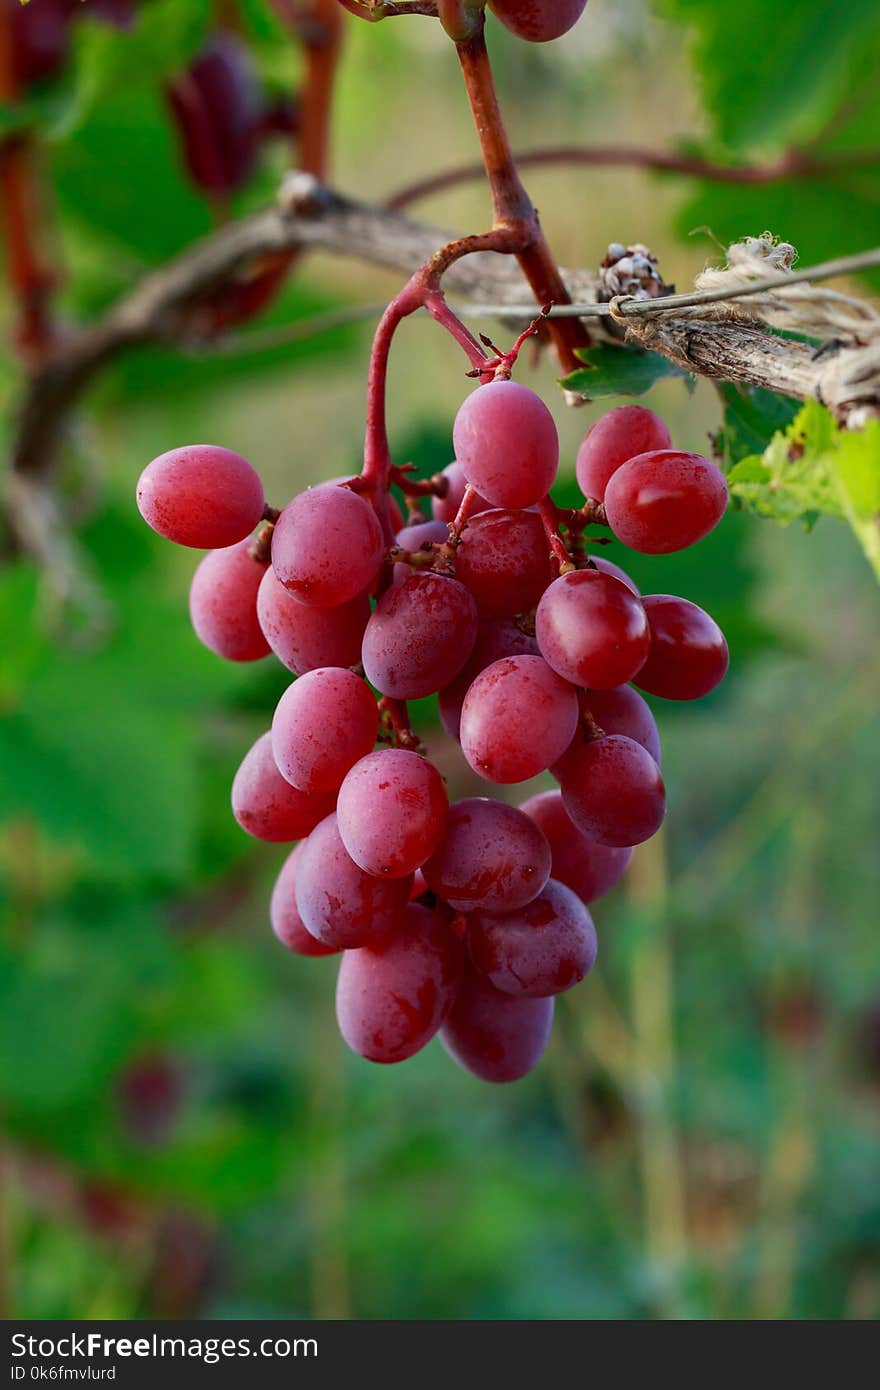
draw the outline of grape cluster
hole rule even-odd
[[[549,1037],[555,996],[579,983],[592,969],[598,944],[589,906],[622,878],[634,847],[656,833],[666,813],[657,726],[640,690],[679,701],[704,695],[722,680],[729,660],[724,637],[712,618],[689,600],[663,594],[644,597],[616,563],[588,552],[590,526],[607,521],[614,535],[641,553],[663,553],[695,543],[719,522],[727,502],[726,481],[714,462],[673,448],[663,421],[638,405],[611,410],[586,433],[575,463],[585,507],[564,512],[549,500],[560,453],[554,419],[535,392],[501,374],[464,399],[452,429],[456,460],[433,482],[432,517],[413,511],[406,522],[391,494],[360,476],[309,487],[278,513],[266,507],[260,477],[241,456],[213,445],[181,448],[152,461],[139,480],[137,505],[152,528],[180,544],[208,549],[193,578],[189,605],[196,633],[213,652],[241,662],[273,653],[296,677],[233,779],[232,809],[242,829],[262,840],[296,844],[281,869],[271,897],[270,922],[280,942],[302,956],[340,955],[336,1008],[341,1032],[355,1053],[377,1062],[401,1062],[438,1035],[456,1062],[488,1082],[516,1080],[537,1064]],[[449,802],[444,779],[421,750],[404,702],[436,693],[442,721],[474,773],[486,782],[510,787],[550,770],[560,789],[532,796],[518,807],[488,796]]]

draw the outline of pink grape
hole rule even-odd
[[[330,814],[315,827],[302,847],[296,869],[295,888],[297,910],[306,929],[327,946],[336,949],[358,948],[400,927],[410,892],[411,876],[382,880],[366,873],[356,865],[347,852],[340,836],[336,814]]]
[[[301,603],[283,586],[270,566],[262,577],[257,596],[257,614],[261,628],[273,652],[285,666],[299,676],[322,666],[348,667],[359,663],[364,630],[370,615],[369,598],[364,591],[346,602],[330,608],[318,608]]]
[[[623,685],[609,690],[590,690],[585,693],[585,703],[597,726],[606,734],[622,734],[642,745],[659,766],[661,759],[661,749],[659,733],[652,711],[643,698],[631,686]]]
[[[272,755],[270,731],[259,738],[246,755],[235,776],[232,787],[232,806],[234,817],[245,831],[256,838],[272,842],[291,842],[309,834],[318,823],[334,809],[335,794],[309,794],[294,788],[279,772]]]
[[[551,766],[571,742],[578,722],[577,697],[573,687],[559,677],[541,657],[525,655],[497,660],[477,676],[465,696],[461,718],[461,747],[468,764],[481,776],[496,783],[514,783],[526,780]]]
[[[472,961],[491,981],[496,988],[514,996],[545,997],[566,991],[581,981],[596,962],[597,946],[595,928],[587,908],[569,887],[550,878],[535,900],[515,911],[496,913],[480,909],[469,917],[468,940]]]
[[[469,657],[477,634],[477,613],[473,598],[462,584],[448,577],[432,573],[415,573],[403,582],[388,589],[379,601],[366,627],[362,649],[363,667],[370,682],[385,695],[405,700],[419,698],[436,692],[456,677]]]
[[[490,0],[490,9],[505,27],[520,38],[533,42],[545,42],[557,39],[566,33],[577,23],[586,5],[586,0]]]
[[[554,1003],[552,998],[515,997],[496,989],[487,978],[471,966],[465,969],[455,1004],[440,1031],[440,1039],[447,1052],[460,1066],[482,1080],[496,1083],[511,1082],[523,1077],[537,1065],[546,1048],[552,1026]]]
[[[456,910],[466,912],[478,907],[500,912],[522,907],[540,893],[550,873],[551,859],[550,846],[539,827],[517,808],[486,798],[465,798],[450,807],[444,838],[423,869],[425,881],[436,895]]]
[[[590,427],[578,450],[575,467],[578,485],[586,497],[602,501],[609,480],[615,471],[630,458],[652,451],[671,449],[671,438],[665,423],[650,410],[638,405],[628,405],[611,409]]]
[[[379,713],[373,693],[361,678],[343,667],[317,668],[296,680],[280,698],[272,723],[272,751],[279,770],[292,785],[305,792],[329,792],[338,789],[350,768],[373,748],[378,733]]]
[[[611,890],[620,880],[628,867],[632,854],[632,848],[604,846],[590,839],[575,826],[564,807],[561,794],[557,791],[548,791],[534,796],[523,803],[520,809],[540,827],[549,842],[552,854],[551,877],[570,888],[587,905]]]
[[[277,939],[288,949],[296,954],[308,957],[322,957],[334,954],[341,948],[325,945],[306,929],[296,905],[295,888],[297,864],[302,848],[301,843],[293,849],[282,866],[272,891],[269,912],[272,929]]]
[[[471,656],[459,676],[439,692],[438,705],[441,721],[448,734],[458,742],[460,734],[461,711],[466,694],[473,680],[487,665],[506,656],[538,654],[537,642],[533,636],[524,632],[511,618],[481,621]]]
[[[536,512],[492,509],[481,513],[467,522],[456,555],[456,576],[472,593],[480,618],[506,617],[534,608],[552,577],[548,549],[541,518]]]
[[[460,463],[455,460],[442,471],[448,482],[448,490],[444,497],[433,497],[431,505],[434,518],[448,523],[454,521],[462,501],[467,485],[467,481]],[[471,516],[489,508],[491,504],[479,496],[475,502],[475,506]]]
[[[275,525],[272,541],[272,565],[279,580],[300,602],[320,607],[332,607],[350,601],[372,584],[379,570],[383,547],[381,526],[370,504],[347,487],[324,485],[309,489],[295,497],[283,510]]]
[[[561,785],[563,803],[574,824],[585,834],[603,845],[618,847],[632,846],[647,840],[660,828],[665,814],[665,790],[660,770],[651,756],[640,744],[622,735],[609,735],[572,747],[566,756]]]
[[[421,755],[405,749],[383,749],[364,756],[347,774],[338,793],[338,821],[341,838],[352,859],[366,872],[380,877],[401,878],[421,867],[434,851],[443,836],[448,812],[448,799],[443,781],[435,767]]]
[[[193,576],[189,594],[189,608],[192,624],[198,638],[209,650],[229,660],[243,662],[256,660],[268,654],[270,647],[260,627],[257,615],[257,593],[267,568],[265,563],[254,560],[249,553],[251,542],[246,539],[233,546],[209,552],[200,562]]]
[[[461,976],[461,945],[440,915],[416,903],[408,905],[398,930],[374,944],[345,952],[340,963],[336,996],[337,1019],[344,1040],[355,1053],[377,1063],[399,1063],[422,1049],[434,1036],[454,1003]]]
[[[706,536],[720,521],[726,508],[728,495],[725,477],[715,463],[697,454],[663,450],[643,454],[627,461],[614,473],[607,486],[604,501],[608,522],[616,537],[632,549],[647,554],[668,553],[686,548]]]
[[[645,662],[650,648],[650,637],[644,609],[639,599],[619,580],[598,570],[585,569],[566,573],[550,584],[538,606],[535,622],[537,640],[542,656],[559,675],[576,685],[598,689],[615,687],[631,679]]]
[[[548,493],[556,476],[559,451],[558,436],[553,418],[543,401],[527,387],[509,380],[497,380],[476,389],[460,406],[453,426],[453,439],[456,455],[470,484],[495,507],[524,508],[536,503]]]
[[[408,524],[398,531],[395,538],[396,544],[406,551],[414,552],[434,544],[443,544],[448,538],[448,526],[440,520],[421,520],[423,521]]]
[[[699,606],[687,600],[669,595],[651,595],[644,600],[651,636],[651,649],[647,660],[637,675],[637,683],[651,694],[675,700],[695,699],[706,695],[723,680],[729,666],[729,652],[723,633],[715,621]]]
[[[146,523],[160,535],[181,545],[209,550],[226,548],[242,540],[252,532],[261,519],[265,504],[263,486],[257,473],[245,459],[228,449],[211,445],[191,445],[166,452],[155,459],[142,471],[137,487],[137,505]]]
[[[628,587],[639,598],[640,592],[636,584],[622,568],[602,555],[591,554],[589,558],[594,567],[604,573],[609,574],[618,579]]]

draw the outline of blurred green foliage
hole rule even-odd
[[[265,903],[284,850],[247,841],[228,813],[230,777],[287,683],[279,666],[224,667],[190,633],[185,592],[193,563],[143,528],[132,501],[137,471],[152,454],[190,438],[215,438],[253,457],[274,500],[356,461],[368,337],[353,327],[262,352],[232,341],[223,356],[138,352],[105,376],[72,443],[66,487],[93,499],[77,536],[104,607],[95,629],[60,626],[45,582],[21,559],[0,575],[0,1107],[0,1282],[7,1314],[26,1317],[285,1316],[397,1318],[870,1317],[880,1312],[880,1007],[876,793],[880,781],[875,588],[848,530],[833,520],[782,529],[735,510],[706,542],[677,556],[624,558],[643,590],[681,592],[713,612],[731,639],[732,671],[726,686],[697,708],[658,706],[672,812],[662,841],[639,851],[625,885],[596,907],[601,964],[585,986],[562,1000],[549,1057],[527,1082],[493,1091],[454,1069],[436,1043],[401,1068],[376,1068],[347,1055],[333,1024],[333,962],[288,958],[269,933]],[[771,16],[753,0],[661,0],[656,20],[639,1],[592,4],[570,38],[536,52],[489,23],[502,94],[516,129],[542,119],[532,141],[590,139],[606,128],[677,142],[683,129],[715,155],[771,155],[793,139],[827,149],[880,145],[877,93],[869,88],[873,6],[811,3]],[[70,317],[95,313],[137,274],[211,227],[211,212],[185,182],[157,83],[199,46],[211,8],[194,0],[149,0],[131,34],[84,26],[71,70],[5,120],[39,124],[69,271],[62,305]],[[340,184],[370,198],[396,180],[473,155],[472,137],[448,46],[420,20],[407,25],[351,26],[338,110]],[[639,179],[623,225],[689,274],[699,253],[669,230],[706,222],[721,239],[770,227],[816,259],[877,241],[877,171],[754,189]],[[685,447],[704,447],[710,430],[758,509],[777,429],[808,430],[811,477],[845,448],[783,400],[662,379],[650,396]],[[464,387],[458,360],[429,324],[391,361],[394,449],[426,475],[448,462],[451,419]],[[302,267],[264,322],[281,324],[348,302],[382,299],[394,278],[315,261]],[[540,211],[555,241],[577,226],[582,264],[602,259],[591,184],[568,177],[543,189]],[[240,7],[267,81],[283,89],[301,67],[270,6],[250,0]],[[424,701],[416,714],[455,796],[477,791]],[[556,398],[566,455],[559,500],[574,499],[573,448],[597,410],[566,414]],[[275,150],[239,201],[241,211],[269,197],[285,157]],[[864,461],[845,461],[860,507],[873,507]],[[458,207],[462,224],[485,205],[477,190]],[[0,387],[12,401],[17,367],[7,358]],[[552,363],[536,377],[550,399]]]

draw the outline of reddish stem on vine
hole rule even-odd
[[[560,513],[549,494],[538,503],[538,509],[543,525],[551,556],[557,562],[559,575],[567,573],[575,569],[574,564],[559,531],[559,521]]]
[[[378,702],[380,718],[380,738],[396,747],[418,752],[423,750],[417,734],[412,728],[406,702],[389,697],[383,696]]]
[[[495,227],[512,233],[514,252],[539,304],[569,302],[569,295],[540,227],[536,213],[518,175],[497,98],[482,26],[478,33],[456,45],[492,197]],[[580,321],[566,319],[548,320],[548,330],[555,344],[562,368],[567,371],[577,366],[576,350],[588,346],[591,339]]]

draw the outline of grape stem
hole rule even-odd
[[[557,563],[559,575],[573,571],[576,567],[560,534],[559,527],[562,514],[548,493],[538,504],[538,510],[541,518],[551,558]]]
[[[588,705],[588,691],[578,691],[578,701],[581,725],[584,731],[585,741],[590,742],[605,736],[605,731],[598,725],[591,712]]]
[[[380,741],[389,742],[393,747],[422,752],[421,742],[412,727],[406,702],[383,695],[378,702],[380,721]]]

